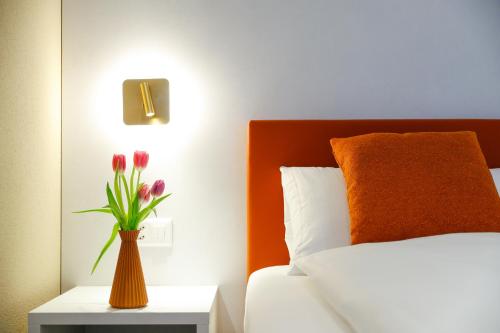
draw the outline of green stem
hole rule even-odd
[[[132,202],[131,193],[129,190],[125,175],[122,175],[122,180],[125,188],[127,201],[127,224],[130,225],[132,217]]]
[[[138,171],[137,184],[137,190],[139,190],[140,181],[141,173],[143,171]]]
[[[121,179],[124,185],[126,194],[127,204],[129,208],[131,203],[130,193],[126,179],[127,178],[123,175],[121,175]]]
[[[115,195],[119,206],[122,213],[125,215],[124,205],[123,204],[123,200],[121,192],[121,187],[120,185],[121,181],[118,175],[118,168],[115,173],[114,183]]]
[[[134,181],[135,169],[135,165],[132,170],[132,172],[130,178],[130,191],[131,199],[135,193],[134,186]]]

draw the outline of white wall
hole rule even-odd
[[[175,225],[174,247],[170,253],[143,251],[145,275],[150,283],[217,284],[221,286],[223,332],[241,332],[245,278],[245,152],[247,120],[259,118],[347,118],[500,117],[500,2],[495,0],[415,1],[404,0],[264,1],[64,0],[63,7],[63,243],[62,280],[64,290],[76,284],[111,284],[118,242],[107,255],[94,277],[89,275],[90,268],[111,228],[111,219],[101,216],[74,216],[71,211],[104,204],[104,180],[111,179],[110,158],[114,152],[132,153],[134,149],[147,149],[151,154],[148,176],[166,177],[168,190],[175,194],[160,210],[161,215],[174,217]],[[125,78],[164,77],[171,81],[171,123],[165,126],[129,127],[122,124],[121,83]]]
[[[60,228],[61,116],[61,4],[59,0],[42,1],[30,0],[0,0],[0,203],[0,222],[2,226],[0,246],[0,332],[27,332],[27,312],[57,295],[60,290]]]

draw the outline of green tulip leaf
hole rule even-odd
[[[106,193],[107,195],[110,208],[113,214],[118,221],[122,227],[124,226],[126,221],[124,216],[117,203],[110,188],[109,183],[107,183],[106,189]]]
[[[115,223],[113,227],[112,232],[110,237],[104,246],[99,255],[93,266],[91,274],[92,273],[93,274],[99,263],[101,259],[105,253],[111,245],[115,239],[117,235],[120,228],[120,227],[119,223]]]
[[[93,209],[78,211],[72,212],[78,214],[82,213],[97,212],[111,214],[113,214],[110,208],[101,208],[97,209]]]
[[[139,223],[141,222],[148,217],[152,210],[160,203],[171,195],[171,194],[171,193],[158,198],[152,200],[152,202],[139,213],[138,222]]]
[[[129,216],[129,230],[136,230],[136,229],[138,222],[137,223],[139,209],[140,205],[139,204],[139,198],[137,194],[136,194],[132,203],[131,210],[131,212]]]

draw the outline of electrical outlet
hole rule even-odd
[[[172,218],[148,218],[141,223],[140,227],[140,231],[138,239],[138,245],[144,247],[172,247],[173,230],[172,225]]]

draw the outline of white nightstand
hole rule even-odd
[[[142,332],[146,333],[161,332],[183,332],[216,333],[216,302],[217,286],[153,286],[147,288],[149,302],[147,307],[139,309],[114,309],[109,306],[108,301],[111,287],[76,287],[33,310],[28,314],[29,333],[74,332],[82,333],[113,332]]]

